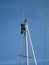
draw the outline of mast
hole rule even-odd
[[[26,65],[28,65],[28,39],[27,36],[28,38],[28,33],[27,24],[26,22]]]
[[[21,35],[22,33],[25,37],[25,41],[26,51],[26,56],[24,55],[18,55],[26,58],[26,65],[29,65],[28,60],[28,58],[33,58],[35,63],[35,65],[37,65],[37,61],[35,55],[34,48],[33,47],[31,38],[29,30],[27,20],[26,22],[26,18],[21,24]],[[34,57],[28,57],[28,36],[29,38],[30,43],[33,56]]]
[[[25,41],[26,51],[26,65],[28,65],[28,37],[27,39],[28,35],[28,32],[26,19],[25,19],[23,23],[21,25],[21,35],[22,33],[25,37]]]

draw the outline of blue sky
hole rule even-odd
[[[49,0],[0,0],[0,65],[3,64],[12,64],[13,62],[13,64],[17,63],[17,60],[18,58],[16,54],[20,53],[19,52],[19,48],[21,44],[20,42],[21,42],[20,27],[20,25],[23,19],[23,12],[24,14],[24,18],[26,18],[28,22],[29,27],[31,36],[33,43],[34,48],[36,57],[38,62],[38,60],[44,60],[46,57],[46,60],[47,64],[45,65],[49,65],[49,61],[48,63],[49,59]]]

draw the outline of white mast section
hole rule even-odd
[[[35,65],[37,65],[37,63],[34,51],[31,38],[28,26],[27,26],[29,38],[30,42],[33,55],[34,59]]]
[[[25,57],[26,59],[26,65],[29,65],[28,60],[29,56],[28,58],[28,36],[29,38],[29,39],[32,51],[33,57],[35,64],[36,65],[37,65],[37,63],[34,51],[31,38],[28,26],[28,23],[26,22],[26,18],[22,24],[21,22],[21,34],[24,34],[25,36],[26,48],[26,56],[22,55],[19,55]]]
[[[28,65],[28,31],[27,22],[26,25],[26,65]]]

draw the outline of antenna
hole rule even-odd
[[[23,21],[24,19],[24,11],[23,13]]]

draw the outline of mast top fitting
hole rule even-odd
[[[27,24],[26,18],[21,24],[21,34],[24,34],[25,36],[26,30],[26,22]]]

